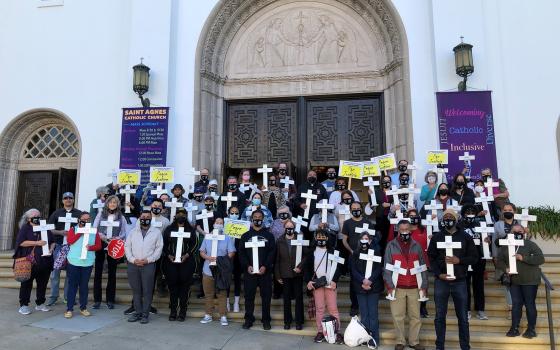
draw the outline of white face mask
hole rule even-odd
[[[436,177],[431,176],[429,177],[428,178],[428,183],[432,184],[436,182]]]
[[[215,224],[213,227],[219,231],[223,231],[224,226],[220,224]]]
[[[482,186],[475,186],[475,191],[478,193],[482,193],[484,191],[484,187]]]

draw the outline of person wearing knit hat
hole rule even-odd
[[[434,322],[436,331],[436,348],[441,349],[445,348],[446,325],[449,296],[452,296],[458,321],[459,333],[459,341],[461,350],[470,349],[469,321],[467,314],[467,288],[466,279],[468,266],[476,264],[479,258],[473,239],[458,225],[459,215],[452,209],[448,208],[443,213],[440,225],[440,232],[434,233],[428,248],[428,255],[431,269],[435,276],[434,291],[434,300],[436,308],[436,314]],[[450,249],[440,247],[446,243],[453,243],[452,256],[446,256]],[[454,276],[450,276],[447,270],[448,264],[452,265]]]

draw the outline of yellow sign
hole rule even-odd
[[[170,167],[150,167],[150,182],[155,183],[170,183],[174,182],[174,168]]]
[[[394,154],[390,152],[390,154],[383,155],[378,157],[372,158],[372,160],[377,161],[379,165],[380,170],[383,171],[389,170],[391,169],[395,169],[397,166]]]
[[[427,152],[427,163],[433,165],[444,164],[448,164],[448,150],[433,150]]]
[[[250,227],[250,223],[246,221],[240,220],[233,220],[225,218],[224,232],[225,234],[233,238],[241,238],[241,236],[245,233],[249,231]]]
[[[356,179],[362,179],[363,175],[363,164],[359,162],[355,162],[345,161],[341,160],[339,164],[339,174],[337,174],[341,177],[344,177]]]
[[[377,177],[381,175],[380,173],[380,169],[379,164],[377,161],[365,161],[367,162],[363,162],[363,177]]]
[[[117,183],[120,185],[139,185],[140,183],[141,175],[141,171],[139,170],[123,169],[119,169],[117,173]]]

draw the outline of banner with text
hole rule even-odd
[[[448,170],[447,177],[450,182],[456,174],[462,172],[464,168],[468,168],[466,176],[470,175],[472,180],[479,179],[481,169],[490,167],[494,178],[498,178],[498,173],[496,157],[495,137],[491,96],[491,91],[468,91],[464,92],[437,92],[439,138],[440,148],[448,150]]]
[[[141,170],[141,184],[147,184],[150,179],[150,167],[162,167],[166,165],[168,129],[169,107],[151,107],[149,108],[123,108],[120,161],[120,168],[125,169],[137,169]]]

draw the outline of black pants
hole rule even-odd
[[[349,290],[351,302],[351,311],[355,310],[358,311],[359,309],[358,299],[356,293],[356,292],[354,289],[354,283],[352,283],[352,275],[351,278],[349,285]]]
[[[342,275],[346,275],[349,271],[349,263],[350,259],[348,258],[349,254],[348,250],[344,247],[342,239],[338,239],[337,242],[337,246],[342,248],[338,251],[340,251],[340,257],[344,258],[345,260],[344,264],[338,265],[337,264],[337,269],[340,269],[340,274]]]
[[[295,323],[298,325],[303,325],[304,319],[303,294],[303,277],[299,277],[289,278],[283,278],[283,295],[284,317],[284,324],[291,324],[293,320],[292,313],[291,304],[291,300],[295,298]]]
[[[116,273],[118,261],[108,256],[106,251],[103,249],[100,250],[95,252],[95,261],[94,284],[94,302],[99,304],[102,300],[102,280],[103,270],[105,259],[107,259],[108,271],[108,278],[106,288],[106,303],[115,303],[116,281]]]
[[[37,285],[36,292],[36,305],[41,305],[45,303],[46,299],[46,292],[47,286],[50,276],[51,270],[51,266],[39,265],[33,265],[31,272],[31,278],[25,282],[21,282],[19,297],[20,306],[28,306],[30,301],[31,294],[33,287],[33,280],[35,280]]]
[[[485,303],[484,280],[484,276],[486,261],[481,259],[478,263],[472,266],[473,271],[467,272],[467,276],[466,280],[467,284],[467,295],[468,299],[467,304],[467,310],[471,312],[471,295],[474,296],[474,307],[475,311],[485,311]],[[472,288],[472,294],[471,291],[471,286]]]
[[[243,273],[239,259],[237,253],[234,257],[233,264],[234,262],[233,272],[234,292],[234,296],[240,296],[241,292],[241,287],[242,273]],[[230,295],[230,290],[228,289],[227,293],[227,297],[231,296]]]
[[[518,285],[512,284],[510,289],[512,300],[512,327],[517,328],[519,327],[522,315],[522,309],[525,305],[528,327],[534,329],[536,325],[537,311],[535,302],[537,294],[538,286],[536,285]]]
[[[284,293],[283,288],[284,290],[284,286],[278,282],[279,275],[277,277],[273,271],[273,295],[275,299],[279,299]]]
[[[262,323],[270,323],[271,319],[270,311],[272,291],[272,277],[270,272],[266,272],[264,275],[252,274],[246,272],[244,275],[245,307],[245,321],[253,323],[255,321],[254,312],[254,303],[257,287],[259,288],[261,297],[262,307]]]
[[[193,281],[193,276],[195,269],[194,257],[191,257],[183,263],[173,263],[166,258],[163,258],[163,269],[169,290],[170,300],[170,308],[173,312],[179,306],[181,310],[186,310],[189,296],[189,291]]]

